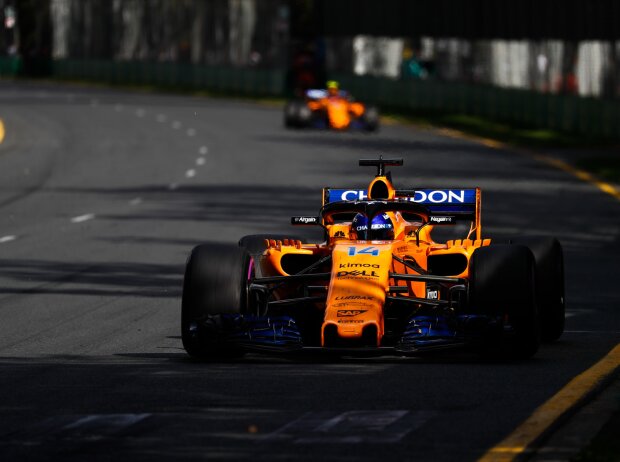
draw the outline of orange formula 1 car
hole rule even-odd
[[[234,246],[206,244],[194,248],[187,262],[182,299],[182,341],[189,355],[207,358],[241,354],[250,350],[284,352],[313,349],[341,352],[416,354],[431,350],[465,346],[509,358],[527,358],[536,353],[541,340],[553,341],[560,337],[564,328],[564,285],[562,249],[556,238],[519,238],[497,242],[481,236],[481,193],[478,188],[418,189],[396,190],[385,168],[389,165],[402,165],[402,160],[380,160],[360,160],[360,165],[377,167],[377,174],[366,189],[323,189],[323,205],[318,216],[293,216],[292,225],[323,227],[326,241],[318,244],[305,243],[292,236],[270,235],[246,235]],[[464,237],[437,243],[431,235],[440,231],[466,229]]]
[[[329,81],[326,89],[311,89],[306,91],[304,100],[294,100],[287,103],[284,109],[284,122],[286,127],[293,128],[304,128],[308,127],[321,128],[329,128],[337,130],[358,129],[369,131],[376,131],[379,126],[379,113],[376,107],[353,101],[348,93],[339,89],[336,82]]]

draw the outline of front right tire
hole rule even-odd
[[[287,102],[284,108],[284,124],[286,128],[303,128],[309,125],[312,117],[312,112],[303,100],[294,100]]]
[[[231,245],[202,244],[194,248],[187,261],[183,286],[181,322],[182,343],[188,354],[193,357],[207,359],[236,356],[241,354],[239,349],[225,341],[225,334],[227,326],[227,319],[246,311],[247,303],[247,287],[250,270],[251,259],[246,249]]]

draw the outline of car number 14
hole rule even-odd
[[[349,246],[348,256],[363,255],[379,256],[379,249],[375,247],[358,248],[356,247],[351,246],[350,248]]]

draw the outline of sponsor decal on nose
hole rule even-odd
[[[339,265],[339,268],[376,268],[376,269],[380,268],[380,264],[360,263],[344,263]]]
[[[335,300],[373,300],[373,297],[362,295],[349,295],[347,296],[337,296],[336,295]]]
[[[354,317],[362,314],[366,312],[368,310],[338,310],[337,313],[337,317]]]

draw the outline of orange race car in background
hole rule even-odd
[[[379,113],[376,107],[354,101],[349,93],[339,89],[338,83],[334,81],[329,81],[326,89],[310,89],[305,92],[305,99],[289,101],[284,107],[284,123],[287,128],[304,128],[308,127],[321,128],[329,128],[337,130],[358,129],[369,131],[376,131],[379,127]]]
[[[187,262],[183,289],[181,322],[183,346],[191,356],[206,358],[236,355],[249,351],[287,352],[305,350],[376,353],[416,354],[431,350],[470,346],[484,353],[510,358],[528,358],[537,352],[541,340],[555,341],[564,331],[564,275],[562,249],[557,239],[524,237],[501,241],[483,238],[481,224],[481,193],[479,188],[430,188],[396,189],[385,166],[403,165],[402,159],[362,159],[359,165],[376,167],[378,172],[367,188],[323,188],[323,203],[318,216],[293,216],[292,225],[321,227],[325,233],[323,243],[305,243],[291,235],[252,235],[243,237],[237,245],[203,244],[194,248]],[[459,238],[440,241],[436,236],[447,231],[464,234]]]

